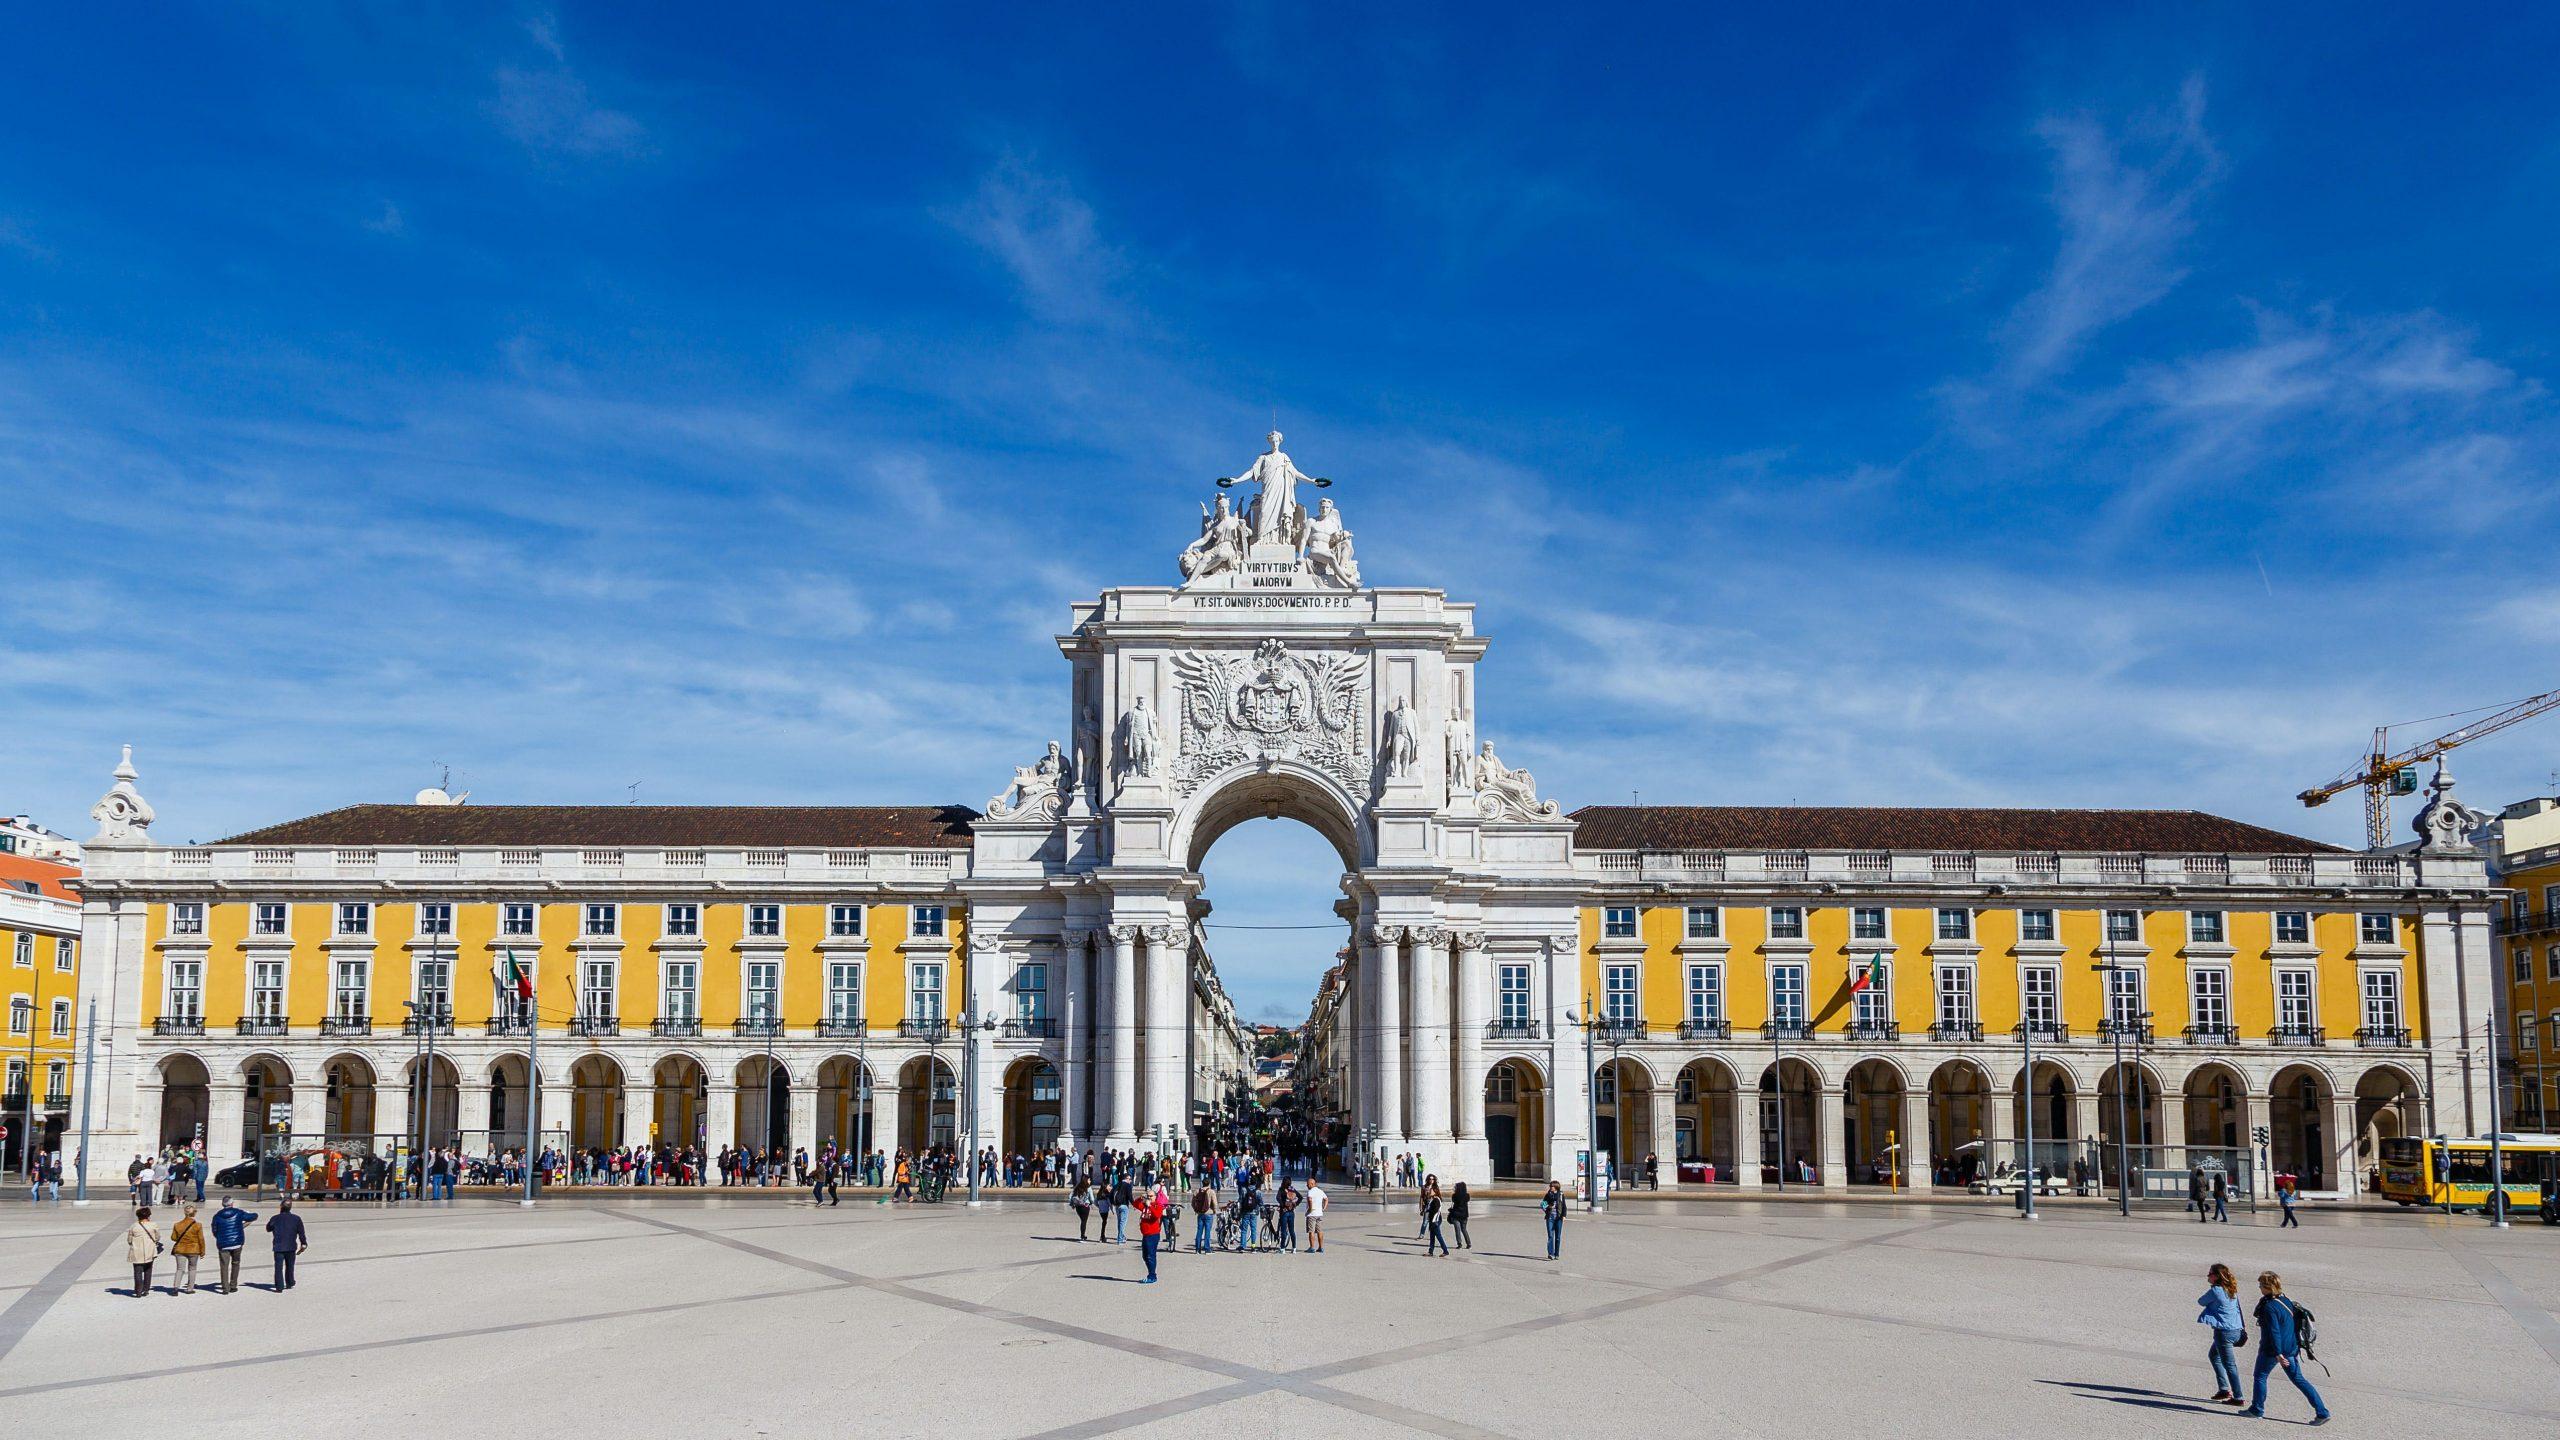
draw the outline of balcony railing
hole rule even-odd
[[[867,1034],[867,1024],[859,1018],[828,1018],[820,1021],[817,1027],[817,1033],[820,1038],[861,1038]]]
[[[1005,1038],[1054,1038],[1058,1032],[1054,1017],[1038,1016],[1034,1017],[1016,1017],[1002,1022],[1001,1035]]]
[[[322,1017],[318,1032],[325,1036],[333,1035],[338,1036],[371,1035],[374,1024],[369,1016],[334,1015]]]
[[[2539,911],[2529,911],[2523,914],[2500,917],[2495,924],[2496,934],[2512,936],[2527,936],[2560,930],[2560,909],[2546,909]]]
[[[1647,1035],[1646,1025],[1641,1017],[1602,1017],[1594,1023],[1594,1037],[1603,1043],[1641,1040]]]
[[[242,1019],[237,1026],[238,1034],[245,1037],[280,1036],[287,1034],[287,1022],[281,1017],[252,1017]]]
[[[899,1032],[902,1037],[923,1040],[929,1043],[940,1043],[950,1038],[951,1024],[947,1019],[916,1017],[910,1017],[899,1021]]]
[[[1682,1040],[1700,1040],[1727,1041],[1731,1039],[1732,1029],[1730,1019],[1721,1017],[1685,1019],[1680,1023],[1678,1034]]]
[[[1806,1041],[1813,1038],[1813,1027],[1805,1021],[1765,1022],[1760,1028],[1761,1039],[1773,1041],[1783,1040]]]
[[[578,1036],[598,1037],[619,1035],[620,1027],[618,1015],[580,1014],[572,1017],[570,1024],[570,1034]]]
[[[531,1028],[529,1018],[519,1015],[496,1015],[491,1018],[486,1027],[486,1034],[493,1037],[520,1036],[527,1034]]]
[[[2200,1046],[2223,1046],[2236,1045],[2238,1038],[2236,1030],[2228,1025],[2189,1025],[2182,1031],[2186,1044]]]
[[[1981,1042],[1983,1036],[1982,1027],[1978,1020],[1957,1021],[1953,1020],[1939,1020],[1930,1026],[1929,1035],[1932,1041],[1947,1043]]]
[[[783,1027],[778,1018],[767,1016],[746,1018],[736,1022],[733,1033],[740,1038],[758,1038],[779,1037],[783,1032]]]
[[[703,1030],[702,1022],[699,1017],[682,1017],[678,1018],[660,1018],[652,1021],[651,1032],[653,1036],[664,1038],[700,1038]]]
[[[2149,1044],[2153,1039],[2153,1028],[2149,1022],[2130,1020],[2120,1021],[2111,1016],[2100,1018],[2095,1032],[2100,1040],[2112,1040],[2119,1035],[2138,1044]]]
[[[1897,1042],[1900,1037],[1899,1021],[1883,1020],[1852,1020],[1845,1031],[1849,1039],[1872,1042]]]
[[[416,1037],[431,1030],[435,1035],[452,1035],[456,1029],[454,1019],[450,1009],[439,1009],[433,1016],[409,1015],[402,1022],[401,1032],[403,1036]]]
[[[2369,1027],[2359,1028],[2355,1033],[2356,1044],[2363,1048],[2407,1048],[2411,1043],[2411,1031],[2406,1027]]]
[[[2045,1043],[2066,1043],[2070,1037],[2069,1025],[2056,1021],[2024,1022],[2013,1028],[2012,1034],[2024,1039],[2028,1038]]]
[[[205,1023],[201,1017],[163,1017],[154,1021],[154,1035],[166,1037],[202,1037],[205,1033]]]
[[[1487,1026],[1487,1037],[1493,1039],[1521,1039],[1534,1040],[1542,1037],[1543,1031],[1541,1024],[1535,1020],[1513,1021],[1495,1020]]]
[[[2278,1026],[2270,1031],[2269,1038],[2271,1044],[2284,1047],[2317,1047],[2326,1045],[2325,1029],[2319,1026],[2301,1027]]]

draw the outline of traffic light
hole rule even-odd
[[[2253,1128],[2252,1135],[2253,1140],[2257,1145],[2264,1146],[2269,1142],[2270,1134],[2268,1127],[2261,1125]]]

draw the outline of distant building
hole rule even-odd
[[[34,823],[27,815],[16,815],[0,819],[0,855],[15,855],[31,859],[46,860],[75,867],[81,863],[82,851],[78,842]]]
[[[2507,912],[2498,920],[2499,966],[2497,1033],[2504,1123],[2508,1130],[2547,1130],[2560,1121],[2560,797],[2543,796],[2508,805],[2490,826],[2493,875],[2511,891]]]
[[[69,1114],[79,989],[81,908],[69,884],[81,873],[76,866],[13,851],[0,853],[0,1005],[7,1013],[5,1033],[0,1040],[0,1122],[8,1131],[0,1150],[9,1165],[22,1167],[26,1137],[32,1134],[45,1149],[58,1148]],[[40,836],[51,833],[18,820],[10,824]]]

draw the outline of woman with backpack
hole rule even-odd
[[[1457,1248],[1472,1248],[1468,1227],[1471,1199],[1468,1183],[1461,1179],[1455,1184],[1448,1210],[1448,1221],[1456,1240]]]
[[[1092,1189],[1088,1182],[1079,1175],[1070,1193],[1069,1202],[1078,1219],[1078,1242],[1085,1242],[1088,1237],[1087,1231],[1093,1208]]]
[[[2198,1300],[2200,1311],[2197,1321],[2211,1329],[2208,1360],[2218,1387],[2211,1401],[2237,1406],[2244,1404],[2234,1348],[2245,1343],[2246,1333],[2238,1299],[2236,1277],[2228,1266],[2217,1262],[2208,1269],[2208,1287]]]
[[[2255,1362],[2251,1403],[2241,1414],[2250,1418],[2263,1418],[2269,1373],[2280,1366],[2313,1407],[2316,1414],[2310,1425],[2326,1424],[2331,1417],[2325,1403],[2302,1370],[2302,1361],[2309,1344],[2313,1319],[2309,1311],[2285,1297],[2279,1275],[2269,1270],[2257,1277],[2261,1295],[2255,1308],[2260,1346]]]

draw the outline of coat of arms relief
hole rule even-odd
[[[1367,782],[1366,739],[1367,683],[1364,663],[1356,656],[1337,652],[1293,653],[1278,639],[1266,639],[1248,656],[1189,650],[1174,657],[1173,666],[1182,686],[1183,741],[1170,775],[1176,795],[1187,796],[1211,777],[1234,766],[1288,758],[1337,778],[1347,791],[1360,794]]]

